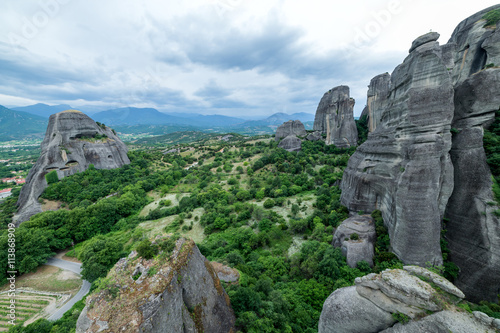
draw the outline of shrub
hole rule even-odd
[[[359,240],[359,235],[356,233],[354,233],[350,235],[350,239],[353,240]]]
[[[263,203],[264,208],[268,209],[274,207],[275,205],[275,201],[272,199],[267,199],[264,203],[264,205]]]
[[[47,182],[48,185],[55,183],[59,181],[59,179],[56,171],[54,170],[45,175],[45,178]]]
[[[484,27],[493,26],[500,20],[500,9],[494,9],[496,10],[492,10],[485,14],[482,18],[486,20]]]
[[[140,242],[136,249],[138,253],[138,255],[146,259],[150,259],[154,257],[158,252],[158,246],[155,244],[151,243],[148,239],[144,239],[144,240]]]

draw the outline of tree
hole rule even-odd
[[[54,170],[45,175],[46,180],[48,185],[55,183],[59,181],[58,174],[57,176],[57,171]]]

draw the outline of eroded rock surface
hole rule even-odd
[[[293,135],[300,137],[304,137],[308,134],[307,133],[303,124],[300,120],[291,120],[284,123],[278,127],[275,136],[275,141],[278,141],[288,136]]]
[[[453,116],[453,100],[454,92],[451,78],[445,59],[450,58],[445,54],[450,51],[439,46],[437,42],[429,41],[416,47],[408,57],[392,72],[387,99],[378,101],[377,112],[380,117],[380,121],[373,132],[369,133],[368,140],[357,149],[350,159],[341,183],[342,193],[341,202],[352,211],[366,211],[381,210],[384,220],[389,232],[393,251],[404,263],[423,265],[426,263],[442,264],[440,241],[441,222],[446,204],[453,189],[453,168],[449,152],[451,145],[451,120]],[[386,82],[389,76],[383,75],[379,80]],[[383,82],[383,91],[389,84]]]
[[[131,162],[127,156],[127,147],[109,127],[97,125],[91,118],[79,111],[73,110],[67,110],[50,116],[46,134],[41,146],[41,154],[36,163],[32,168],[27,176],[26,183],[22,188],[17,204],[19,208],[14,218],[16,225],[28,220],[31,216],[42,211],[38,199],[47,186],[45,175],[52,171],[56,171],[59,179],[84,171],[92,164],[98,169],[109,169],[118,168]]]
[[[453,78],[455,82],[455,113],[452,124],[454,131],[451,155],[455,171],[454,176],[455,187],[446,210],[446,216],[449,220],[446,226],[447,231],[446,235],[451,253],[449,258],[461,269],[456,284],[464,291],[468,298],[474,301],[486,300],[495,302],[500,291],[500,219],[493,213],[500,208],[496,205],[492,189],[491,173],[487,164],[483,144],[483,129],[488,127],[495,119],[495,111],[500,108],[500,68],[494,67],[483,69],[486,64],[500,65],[500,29],[484,28],[485,21],[481,17],[496,6],[480,12],[461,22],[455,30],[449,42],[457,47],[454,59]]]
[[[335,231],[332,242],[333,246],[341,248],[343,254],[346,258],[347,264],[351,267],[356,267],[357,262],[362,261],[366,261],[371,266],[373,266],[374,246],[376,239],[375,225],[370,215],[357,215],[344,220],[341,224]]]
[[[328,145],[333,144],[340,148],[346,148],[357,145],[358,137],[358,133],[353,114],[354,99],[349,96],[349,86],[338,86],[325,93],[320,102],[317,109],[313,129],[327,135],[325,142]]]
[[[422,268],[412,266],[401,269],[386,270],[379,274],[370,274],[355,280],[355,286],[338,289],[331,294],[324,304],[319,323],[319,333],[335,333],[410,332],[485,332],[492,333],[496,331],[494,318],[489,317],[483,313],[479,314],[471,314],[460,309],[455,305],[461,294],[460,290],[452,288],[451,294],[440,286],[453,286],[449,281],[436,277],[434,273]],[[408,318],[409,323],[403,325],[395,321],[398,316]],[[427,281],[439,282],[435,289]],[[424,278],[431,277],[426,281],[421,278],[422,273]]]
[[[234,332],[235,319],[228,296],[222,286],[212,266],[200,252],[192,240],[179,239],[169,259],[154,259],[148,260],[135,256],[121,259],[110,272],[107,277],[110,281],[109,288],[87,297],[86,305],[77,322],[76,333],[103,332],[132,332],[151,333],[162,332],[225,333]],[[150,275],[153,266],[156,272]]]
[[[278,147],[282,148],[290,152],[296,151],[300,151],[302,146],[302,140],[297,137],[298,136],[293,135],[289,135],[279,142]]]
[[[363,113],[361,117],[365,115],[368,117],[368,128],[369,132],[373,132],[377,126],[380,122],[389,94],[391,81],[391,77],[389,73],[385,73],[377,76],[372,79],[368,88],[367,99],[367,104]]]

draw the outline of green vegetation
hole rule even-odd
[[[396,313],[392,313],[392,318],[398,322],[402,323],[403,325],[408,323],[410,320],[410,318],[406,315],[402,313],[398,312],[394,312]]]
[[[54,170],[45,175],[45,178],[47,182],[48,185],[55,183],[59,181],[58,174],[57,176],[57,171]]]
[[[374,212],[378,234],[374,270],[365,262],[359,262],[357,268],[348,267],[340,249],[331,246],[333,231],[348,215],[347,209],[340,204],[340,189],[336,186],[354,148],[343,150],[317,142],[304,141],[301,152],[287,152],[265,137],[245,139],[240,137],[232,143],[213,139],[180,148],[180,153],[164,154],[165,148],[136,149],[128,153],[132,164],[113,170],[97,170],[93,167],[51,184],[42,195],[43,199],[61,201],[70,209],[39,213],[16,230],[16,236],[19,246],[16,253],[16,266],[21,273],[33,271],[56,251],[77,243],[72,253],[82,261],[83,276],[93,283],[93,288],[110,290],[110,298],[118,294],[105,276],[114,263],[135,249],[141,257],[168,260],[178,238],[198,228],[203,235],[197,245],[206,258],[237,268],[241,276],[239,284],[225,285],[236,315],[238,329],[242,332],[317,332],[317,325],[324,301],[335,289],[352,285],[356,277],[388,268],[401,267],[401,263],[389,250],[389,238],[380,213]],[[7,251],[7,233],[5,229],[12,215],[7,205],[0,205],[2,228],[0,232],[0,252]],[[27,327],[37,332],[56,332],[62,325],[41,320]],[[67,315],[65,325],[74,325],[73,317]],[[175,234],[151,241],[155,235]],[[0,262],[0,271],[6,271],[5,262]],[[186,169],[197,161],[196,167]]]
[[[356,125],[358,133],[358,145],[360,145],[366,141],[367,140],[368,132],[368,116],[364,114],[359,120],[355,120]]]
[[[500,179],[500,110],[497,110],[495,114],[495,120],[488,129],[484,131],[483,144],[486,155],[488,165],[489,165],[492,175],[492,183],[493,181],[492,189],[495,199],[498,205],[500,202],[500,187],[498,183]]]
[[[492,10],[485,14],[482,18],[486,20],[484,27],[492,27],[496,26],[496,24],[500,19],[500,9],[494,9],[496,10]]]

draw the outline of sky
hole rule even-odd
[[[38,0],[10,1],[2,0],[0,15],[0,105],[23,106],[37,103],[56,104],[69,104],[75,108],[93,110],[126,107],[153,107],[163,112],[218,114],[240,117],[263,117],[278,112],[291,113],[300,112],[314,113],[324,92],[338,85],[348,85],[355,104],[354,114],[358,117],[366,103],[367,86],[371,78],[379,74],[392,71],[408,54],[408,49],[415,38],[430,31],[438,31],[441,35],[439,42],[445,44],[458,23],[469,16],[496,3],[488,0],[465,1],[461,0],[352,0],[348,1],[324,0],[105,0]]]

